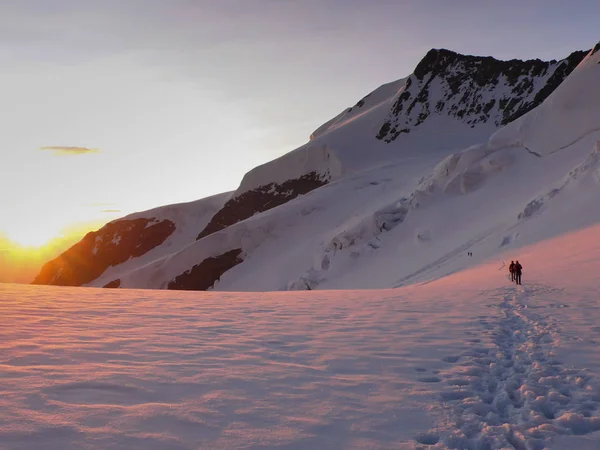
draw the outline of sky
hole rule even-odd
[[[84,232],[125,214],[236,189],[246,171],[304,144],[314,129],[380,85],[407,76],[430,48],[447,48],[464,53],[510,58],[560,59],[575,50],[591,48],[599,39],[596,20],[600,15],[600,1],[519,0],[493,1],[477,0],[137,0],[0,0],[0,208],[0,251],[14,244],[37,246],[57,237]]]

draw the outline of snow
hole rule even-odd
[[[206,210],[213,210],[218,209],[232,196],[233,192],[228,192],[215,195],[191,202],[174,204],[163,206],[140,212],[131,214],[115,220],[134,220],[140,218],[147,218],[151,217],[155,219],[146,226],[152,226],[153,223],[161,222],[163,220],[169,220],[185,222],[191,220],[196,216],[202,216],[206,215]]]
[[[122,273],[126,273],[137,268],[142,267],[154,261],[179,250],[194,242],[197,235],[213,216],[231,197],[232,192],[227,192],[191,202],[169,205],[129,215],[117,220],[133,220],[141,218],[155,218],[147,223],[146,228],[164,220],[169,220],[174,223],[176,228],[172,235],[168,237],[162,245],[158,246],[140,257],[132,258],[117,266],[109,267],[100,277],[90,284],[97,286],[103,286],[119,277]],[[118,245],[121,241],[121,236],[113,236],[112,243]],[[92,253],[97,254],[97,248],[93,248]],[[101,241],[101,237],[97,236],[96,242]]]
[[[238,195],[261,186],[267,185],[271,183],[282,183],[288,180],[296,179],[308,173],[315,172],[321,175],[325,178],[339,178],[343,172],[343,167],[341,162],[335,153],[331,151],[327,145],[322,145],[310,143],[267,163],[253,169],[245,175],[241,183],[234,196]]]
[[[600,90],[596,87],[600,74],[600,53],[591,52],[555,91],[548,97],[544,103],[517,120],[496,132],[490,141],[494,146],[515,146],[524,147],[539,154],[546,154],[565,149],[575,144],[582,138],[600,130],[600,124],[598,120],[598,106],[600,102]]]
[[[261,293],[198,293],[0,285],[0,377],[0,441],[3,449],[32,448],[42,445],[47,449],[82,448],[405,448],[549,448],[597,448],[600,428],[600,356],[596,350],[600,339],[598,296],[600,261],[599,225],[506,253],[462,271],[460,261],[453,261],[454,275],[392,290]],[[523,286],[517,287],[507,280],[506,261],[519,258],[524,267]]]
[[[321,126],[311,134],[310,139],[311,141],[316,139],[330,131],[346,124],[356,117],[362,115],[368,111],[380,105],[389,103],[390,99],[398,95],[406,83],[408,77],[406,77],[381,86],[369,94],[360,101],[353,108],[348,108],[332,119]]]

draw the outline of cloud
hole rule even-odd
[[[100,151],[99,149],[95,149],[83,147],[61,146],[46,146],[39,149],[46,151],[51,151],[58,155],[76,155],[94,153],[99,153]]]
[[[118,209],[104,209],[99,212],[106,213],[121,213],[122,211]]]

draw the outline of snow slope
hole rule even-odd
[[[362,99],[354,106],[345,110],[337,116],[321,126],[310,135],[310,141],[315,140],[331,130],[338,128],[347,124],[356,118],[377,107],[383,104],[388,104],[391,98],[395,98],[404,88],[409,77],[382,85],[374,91],[369,94]]]
[[[403,449],[598,448],[600,441],[600,358],[597,349],[600,338],[598,298],[600,261],[599,225],[508,253],[442,279],[392,290],[266,293],[198,293],[0,285],[0,444],[6,450],[41,447],[48,449],[133,449],[260,448]],[[505,263],[517,257],[524,265],[523,287],[508,282]],[[459,272],[462,263],[456,259],[447,269]]]
[[[596,88],[600,75],[600,53],[597,45],[577,67],[558,89],[552,93],[541,106],[533,110],[523,117],[497,132],[492,139],[494,145],[506,145],[525,147],[538,154],[547,154],[568,148],[584,137],[600,130],[598,111],[600,107],[600,89]]]
[[[214,213],[231,197],[232,193],[227,192],[191,202],[165,206],[127,216],[119,220],[134,220],[139,218],[154,217],[156,221],[169,220],[175,224],[175,232],[168,237],[162,245],[156,247],[142,256],[128,261],[116,267],[109,267],[95,283],[100,283],[104,280],[108,282],[115,278],[114,273],[131,270],[145,265],[155,260],[178,251],[193,242],[197,233],[197,227],[206,225]]]

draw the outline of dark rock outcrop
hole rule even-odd
[[[117,279],[110,282],[103,286],[103,288],[113,288],[111,289],[119,288],[121,284],[121,280],[119,279]]]
[[[587,51],[582,51],[578,52],[574,52],[561,62],[542,88],[537,93],[532,101],[524,103],[522,106],[513,113],[506,116],[502,123],[504,125],[513,121],[540,105],[567,77],[579,64],[588,53]]]
[[[168,290],[191,290],[204,291],[214,286],[215,282],[226,272],[243,261],[240,256],[242,249],[238,248],[229,251],[218,256],[207,258],[187,271],[178,276],[168,284]]]
[[[349,113],[353,111],[354,109],[358,109],[362,108],[365,104],[366,100],[373,94],[371,93],[370,93],[357,102],[354,106],[349,108],[347,111],[347,113]]]
[[[289,180],[282,183],[270,183],[245,192],[231,199],[216,213],[208,224],[198,235],[197,240],[209,235],[250,217],[258,213],[266,211],[288,202],[317,188],[327,184],[330,175],[322,175],[315,172],[311,172],[296,179]]]
[[[381,127],[376,137],[389,143],[404,133],[409,133],[433,115],[444,115],[453,117],[473,127],[481,123],[493,122],[495,126],[504,125],[516,119],[540,104],[553,92],[583,59],[589,51],[575,52],[562,61],[520,60],[501,61],[491,57],[466,56],[444,49],[438,50],[432,49],[417,66],[394,103],[389,117]]]
[[[96,232],[90,232],[79,242],[55,259],[44,265],[32,284],[47,285],[80,286],[96,279],[108,268],[122,263],[131,258],[140,256],[160,245],[175,231],[175,224],[169,220],[157,221],[153,218],[140,218],[128,220],[120,220],[109,223]]]

